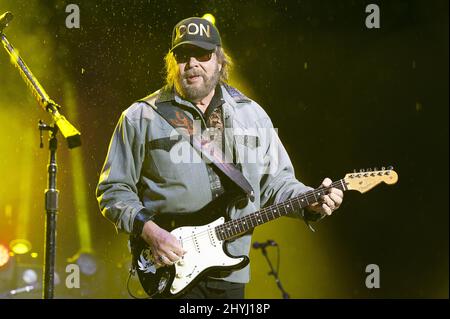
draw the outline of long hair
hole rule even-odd
[[[220,73],[220,81],[226,83],[228,82],[229,77],[231,68],[233,64],[231,57],[227,54],[221,46],[217,46],[215,50],[215,55],[216,53],[218,63],[222,65]],[[164,58],[165,62],[165,69],[166,85],[169,87],[174,87],[176,79],[178,76],[178,65],[175,58],[173,53],[169,51]]]

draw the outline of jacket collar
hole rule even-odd
[[[175,95],[173,87],[168,87],[170,86],[166,85],[158,91],[158,96],[155,102],[155,104],[157,104],[161,103],[175,100]]]
[[[221,83],[222,91],[225,100],[234,106],[237,106],[237,103],[249,103],[252,101],[237,89],[225,83]],[[227,95],[227,98],[225,98],[225,95]]]
[[[220,86],[222,93],[223,99],[234,107],[236,107],[238,103],[247,103],[251,102],[251,100],[235,88],[225,83],[221,83]],[[176,101],[177,103],[189,106],[193,106],[191,102],[185,100],[175,93],[174,87],[165,86],[158,91],[158,96],[155,102],[155,104],[171,101]]]

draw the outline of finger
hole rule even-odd
[[[180,258],[179,256],[172,251],[169,251],[166,255],[170,261],[171,262],[173,263],[179,260]]]
[[[344,195],[343,191],[337,188],[332,188],[329,190],[329,194],[333,193],[334,194],[335,194],[341,198],[342,199]]]
[[[159,261],[163,263],[165,265],[171,265],[173,264],[171,260],[167,257],[163,255],[161,255],[159,259]]]
[[[325,178],[322,183],[321,186],[326,187],[330,186],[332,183],[331,179],[329,178]]]
[[[164,266],[164,264],[160,255],[156,254],[153,254],[154,257],[153,258],[154,263],[159,266]]]
[[[322,209],[319,203],[315,203],[313,204],[312,204],[307,207],[309,211],[311,211],[315,213],[322,213]]]
[[[322,207],[325,214],[330,215],[332,214],[332,211],[330,207],[326,204],[322,204]]]
[[[324,196],[323,197],[323,203],[324,203],[332,210],[336,209],[335,208],[335,204],[333,200],[328,196],[330,195],[326,195]]]
[[[164,251],[159,249],[155,249],[153,253],[152,254],[155,263],[159,265],[160,266],[165,266],[166,264],[165,260],[167,259],[168,261],[168,258],[165,258],[165,253]]]
[[[187,251],[183,249],[179,242],[177,241],[171,245],[170,250],[172,252],[178,256],[178,257],[182,257]]]
[[[183,248],[180,242],[176,237],[171,234],[170,235],[170,239],[167,244],[165,251],[168,252],[170,251],[171,252],[175,253],[177,256],[182,257],[187,251],[183,249]]]
[[[340,206],[342,202],[342,198],[336,194],[335,193],[331,193],[328,195],[330,198],[334,203],[336,207],[339,207]]]

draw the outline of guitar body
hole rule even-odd
[[[226,241],[219,240],[214,228],[226,222],[225,216],[226,207],[230,202],[229,198],[223,197],[209,204],[199,211],[194,213],[163,213],[156,216],[154,220],[157,225],[170,232],[176,237],[187,252],[178,262],[170,266],[158,266],[146,242],[140,237],[130,237],[130,243],[133,263],[133,267],[137,272],[141,285],[149,296],[153,298],[173,298],[178,297],[210,273],[217,271],[227,271],[241,269],[249,263],[248,256],[233,257],[227,251],[225,245]]]

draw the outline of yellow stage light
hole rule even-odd
[[[10,258],[9,251],[7,247],[1,244],[0,245],[0,267],[2,267],[7,264]]]
[[[205,14],[201,17],[209,21],[214,25],[215,25],[215,21],[216,21],[215,17],[211,14],[209,13],[207,13]]]
[[[80,251],[92,252],[92,244],[91,231],[89,217],[89,192],[87,188],[88,183],[84,163],[86,162],[82,148],[72,150],[71,156],[73,188],[74,189],[73,196],[75,211],[77,218],[78,237],[80,241]],[[77,104],[77,95],[70,82],[66,81],[64,84],[64,103],[67,113],[74,123],[78,123],[79,109],[80,105]]]
[[[16,239],[10,242],[10,248],[15,254],[19,255],[28,253],[31,249],[31,244],[28,240],[22,239]]]

